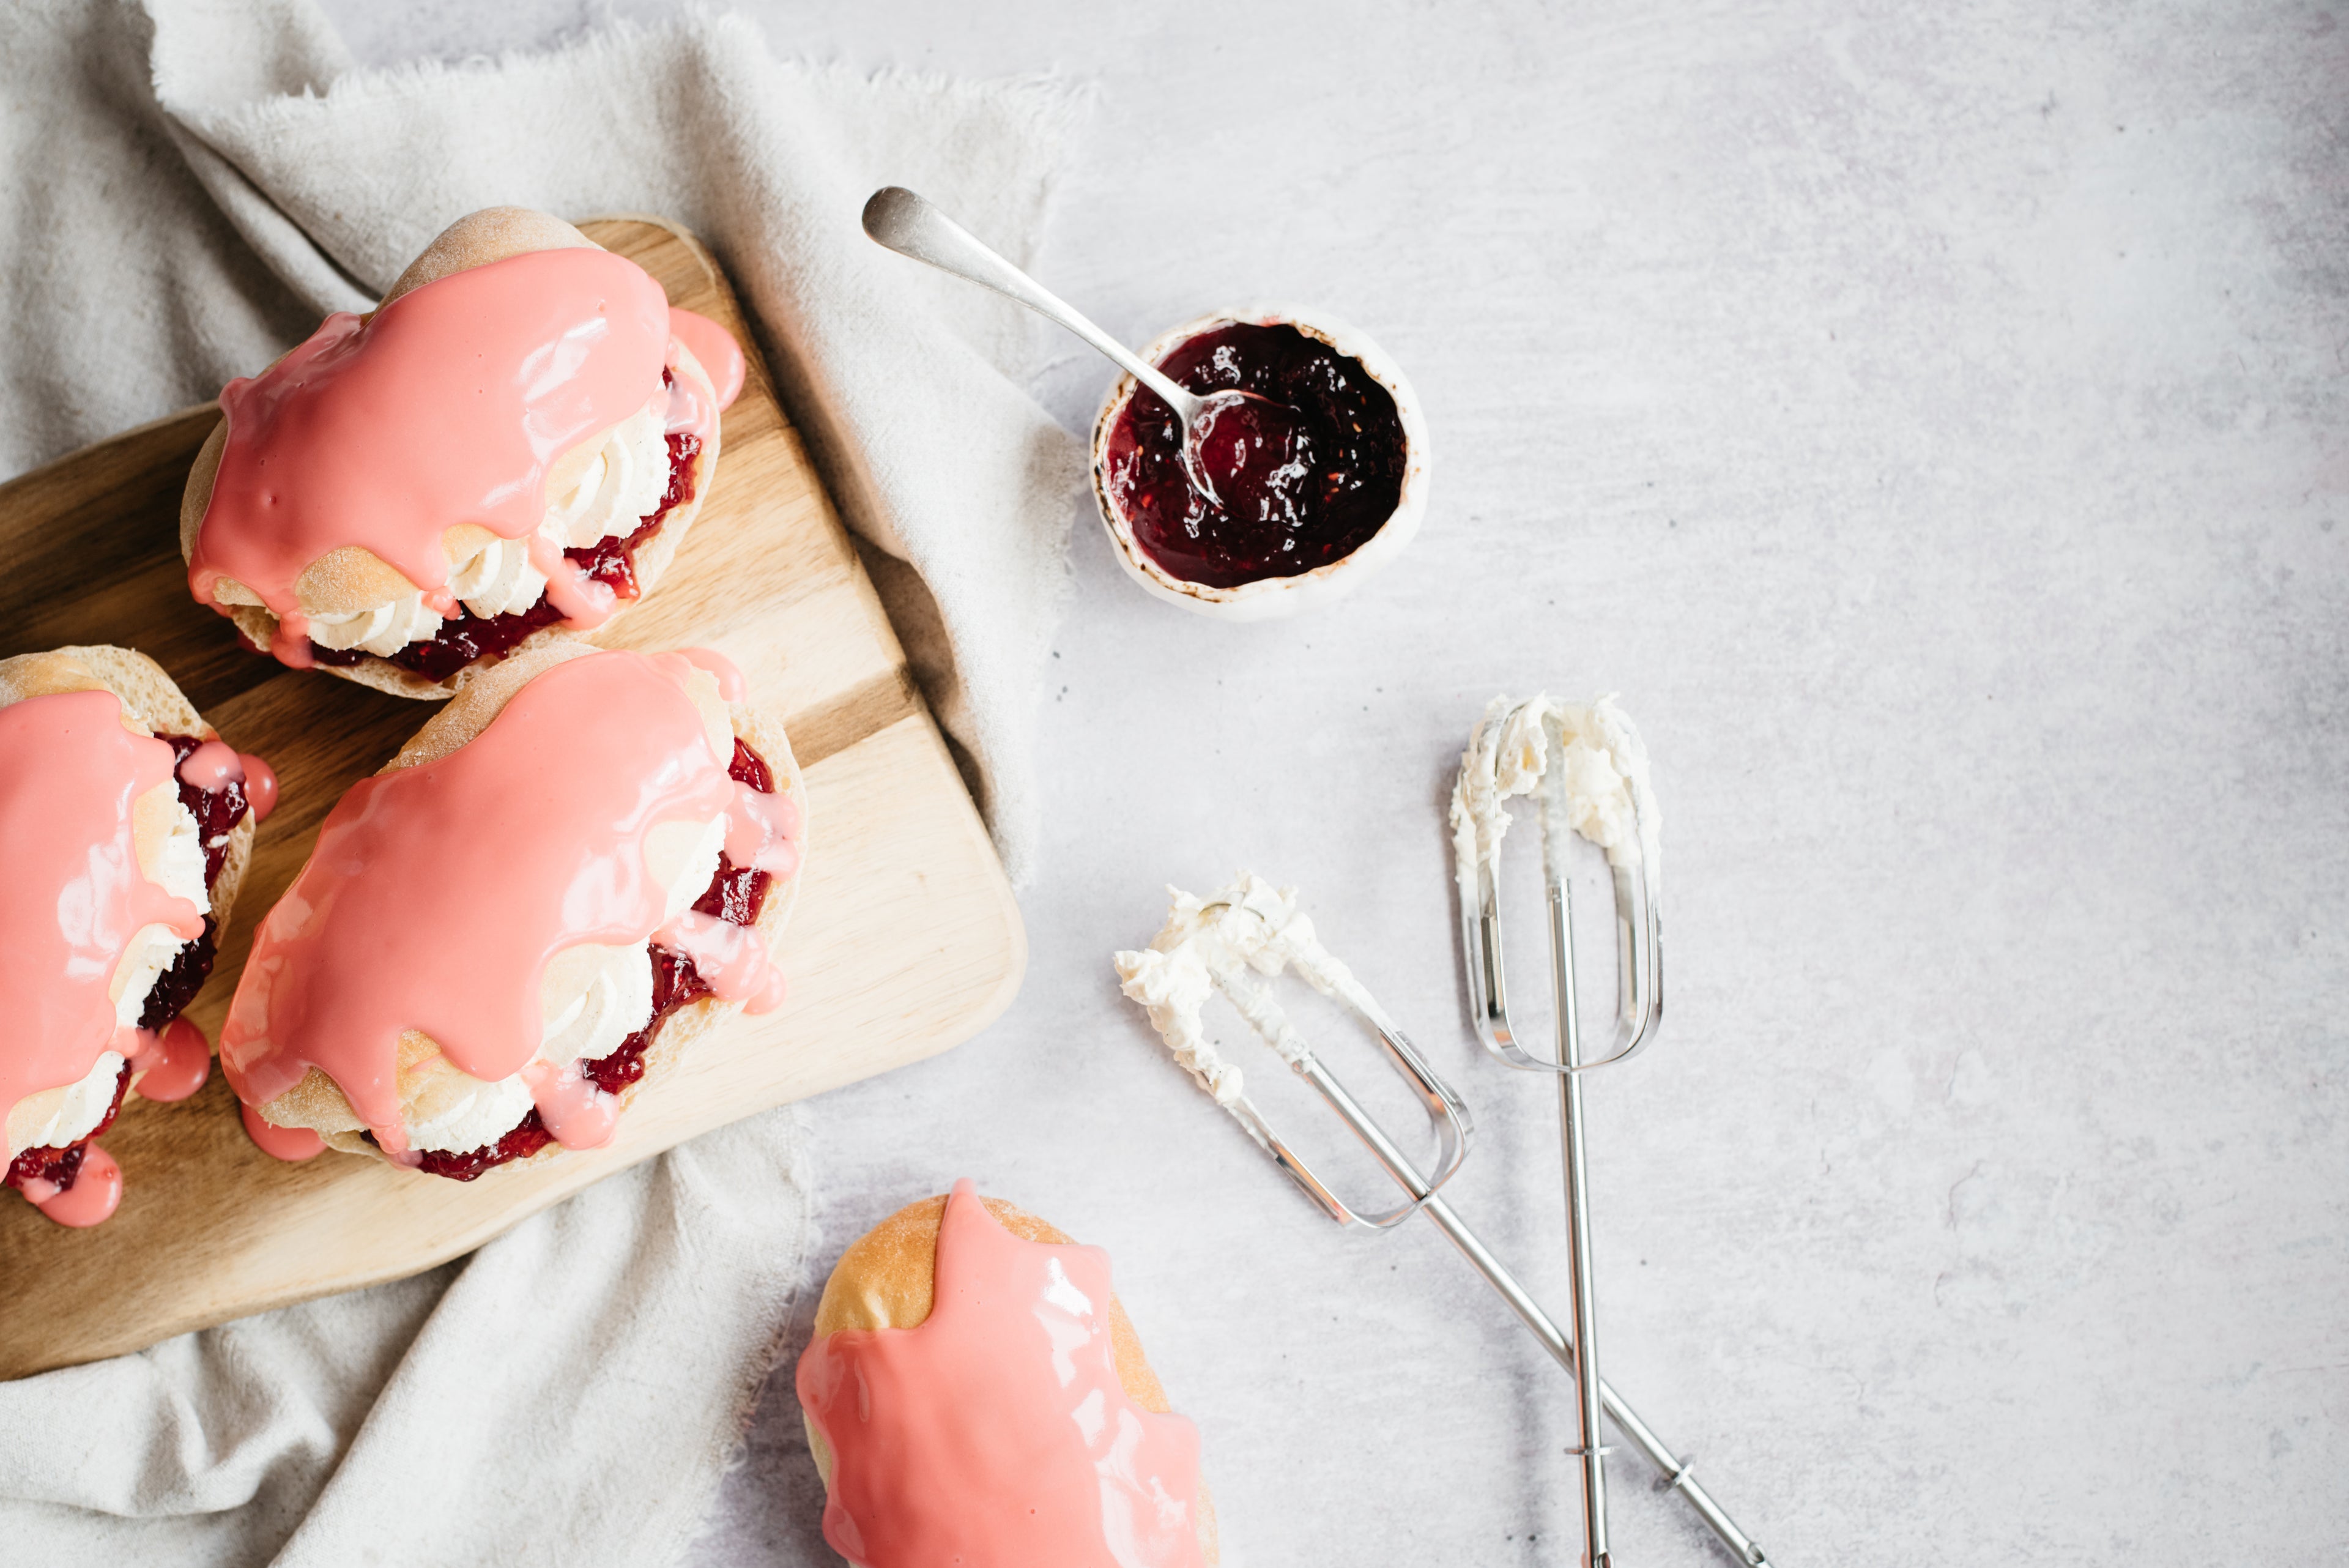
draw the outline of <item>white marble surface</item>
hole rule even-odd
[[[1231,1563],[1570,1562],[1567,1383],[1426,1228],[1358,1241],[1320,1221],[1167,1063],[1115,992],[1106,953],[1150,934],[1169,878],[1201,888],[1243,863],[1305,888],[1320,925],[1466,1092],[1484,1127],[1456,1202],[1547,1300],[1561,1301],[1554,1128],[1541,1087],[1474,1056],[1461,1021],[1437,805],[1448,762],[1494,690],[1619,691],[1650,737],[1666,810],[1673,1005],[1661,1044],[1592,1093],[1607,1370],[1782,1563],[2333,1561],[2349,1530],[2349,36],[2339,5],[1998,6],[1053,4],[754,4],[779,51],[972,74],[1060,70],[1100,84],[1041,270],[1129,337],[1247,296],[1319,303],[1368,328],[1416,379],[1438,443],[1433,510],[1405,563],[1348,604],[1299,624],[1239,629],[1186,617],[1129,588],[1088,521],[1046,724],[1050,867],[1025,898],[1034,961],[1011,1014],[948,1057],[815,1102],[830,1246],[961,1173],[1113,1250],[1123,1293],[1177,1403],[1201,1423]],[[828,1562],[785,1366],[694,1560],[733,1565]],[[539,45],[594,18],[577,5],[341,2],[336,18],[369,63]],[[1614,1512],[1622,1563],[1721,1560],[1628,1455]],[[1059,344],[1043,389],[1071,426],[1087,423],[1106,368]]]

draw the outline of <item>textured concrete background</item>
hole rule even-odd
[[[1433,510],[1405,563],[1348,604],[1298,624],[1238,629],[1188,618],[1129,588],[1087,521],[1047,728],[1051,864],[1025,900],[1035,961],[1013,1013],[949,1057],[815,1102],[830,1251],[898,1203],[967,1174],[1113,1251],[1122,1291],[1178,1404],[1200,1422],[1232,1563],[1569,1562],[1568,1385],[1426,1228],[1359,1241],[1319,1220],[1170,1064],[1115,993],[1106,954],[1154,930],[1168,878],[1202,889],[1243,863],[1305,888],[1320,926],[1464,1089],[1484,1127],[1456,1203],[1549,1302],[1562,1303],[1554,1127],[1539,1085],[1475,1057],[1462,1025],[1437,802],[1450,760],[1495,690],[1618,691],[1650,738],[1665,806],[1673,1011],[1658,1048],[1593,1091],[1600,1292],[1609,1376],[1784,1563],[2340,1562],[2349,1532],[2349,33],[2341,5],[1486,5],[753,4],[779,52],[970,74],[1059,70],[1100,85],[1040,270],[1132,341],[1216,303],[1287,296],[1354,318],[1415,378],[1438,445]],[[737,1565],[827,1562],[789,1376],[778,1377],[697,1560]],[[370,63],[540,45],[605,14],[568,4],[341,3],[337,20]],[[1718,1559],[1627,1453],[1614,1518],[1623,1563]],[[1072,428],[1088,423],[1106,368],[1058,342],[1041,389]]]

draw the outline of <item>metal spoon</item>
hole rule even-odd
[[[1288,412],[1284,406],[1254,393],[1233,389],[1195,395],[1147,363],[914,192],[892,185],[874,192],[863,211],[862,224],[868,236],[886,248],[990,288],[1034,310],[1080,337],[1137,379],[1173,410],[1183,427],[1183,464],[1192,485],[1210,501],[1221,504],[1198,454],[1209,427],[1219,414],[1249,400]]]

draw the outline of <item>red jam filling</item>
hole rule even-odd
[[[1183,429],[1166,403],[1140,387],[1119,411],[1106,441],[1106,487],[1141,548],[1173,576],[1206,586],[1228,588],[1264,578],[1295,576],[1343,558],[1376,534],[1399,505],[1407,460],[1404,432],[1392,395],[1356,360],[1292,325],[1235,324],[1186,339],[1158,363],[1162,371],[1193,392],[1242,389],[1269,400],[1231,403],[1210,421],[1198,456],[1218,500],[1211,501],[1192,483],[1183,462]]]
[[[227,856],[229,836],[250,810],[243,780],[232,780],[217,790],[204,790],[179,776],[179,766],[204,742],[193,737],[160,733],[174,753],[174,776],[181,803],[195,819],[205,854],[204,883],[208,892],[215,883]],[[150,990],[138,1027],[159,1033],[179,1016],[209,978],[216,955],[217,921],[207,911],[200,937],[181,947]],[[17,1187],[36,1177],[64,1190],[71,1189],[85,1159],[87,1145],[109,1129],[119,1113],[132,1072],[127,1062],[119,1074],[112,1105],[98,1127],[68,1146],[27,1149],[16,1156],[0,1185]]]
[[[477,617],[459,604],[457,616],[444,620],[433,639],[408,644],[384,660],[438,682],[477,662],[499,659],[533,633],[564,619],[544,594],[527,610],[489,618]],[[660,504],[630,535],[605,538],[593,545],[567,549],[564,556],[588,576],[607,586],[620,600],[633,600],[642,594],[635,568],[636,553],[675,509],[694,498],[693,463],[701,448],[701,437],[689,432],[672,432],[667,436],[670,476]],[[311,651],[318,663],[347,668],[374,656],[358,648],[334,651],[312,642]]]
[[[10,1164],[0,1186],[21,1188],[35,1179],[47,1181],[62,1191],[72,1188],[85,1160],[88,1145],[110,1128],[121,1108],[132,1073],[127,1061],[119,1072],[111,1105],[99,1124],[81,1138],[67,1146],[28,1148],[20,1152]]]
[[[657,945],[651,950],[654,978],[653,1008],[647,1022],[606,1056],[581,1064],[582,1075],[605,1093],[616,1095],[645,1075],[645,1059],[661,1025],[672,1013],[713,993],[688,958]],[[500,1165],[536,1154],[554,1140],[534,1106],[523,1121],[496,1143],[463,1152],[421,1151],[418,1168],[429,1174],[466,1182]],[[747,927],[756,921],[772,877],[768,872],[735,867],[721,852],[719,867],[708,889],[694,907],[698,912]],[[738,736],[729,771],[731,778],[767,794],[774,793],[772,771],[763,759]]]

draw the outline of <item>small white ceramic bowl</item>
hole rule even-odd
[[[1115,554],[1128,574],[1150,594],[1200,614],[1237,621],[1279,618],[1334,601],[1350,592],[1397,556],[1419,530],[1429,483],[1429,441],[1419,402],[1400,368],[1365,335],[1329,315],[1285,306],[1260,306],[1210,313],[1164,332],[1140,352],[1144,362],[1157,366],[1181,344],[1197,336],[1237,324],[1292,326],[1357,362],[1393,397],[1405,442],[1405,470],[1397,506],[1377,532],[1344,557],[1295,576],[1260,578],[1231,588],[1204,585],[1173,576],[1141,546],[1110,492],[1107,470],[1108,434],[1138,385],[1132,375],[1123,376],[1110,392],[1096,421],[1092,444],[1092,474],[1097,502]]]

